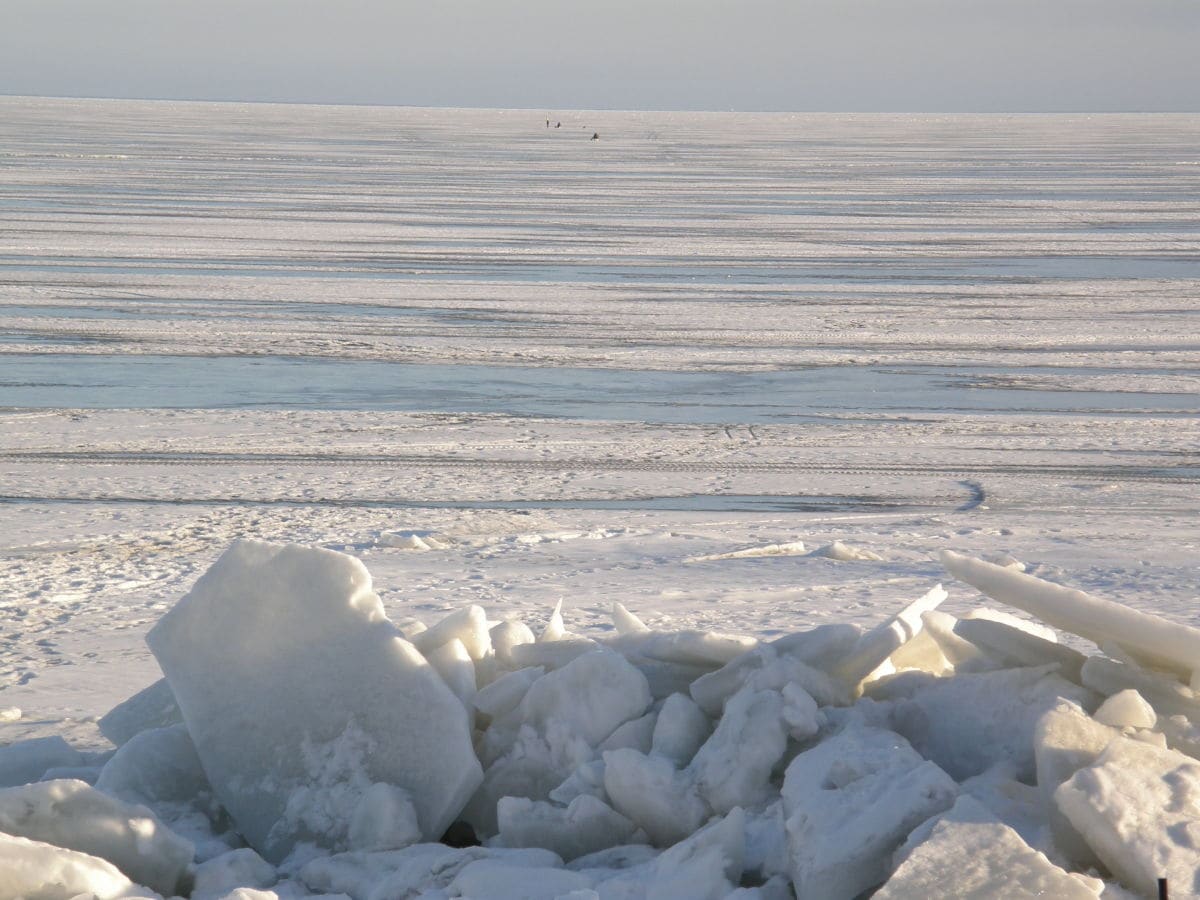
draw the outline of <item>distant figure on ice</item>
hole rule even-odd
[[[594,141],[599,140],[600,136],[599,136],[598,132],[594,132],[590,140]]]
[[[558,123],[557,121],[554,127],[556,128],[560,128],[561,126],[561,122],[559,121]]]
[[[546,118],[545,123],[546,128],[549,128],[550,126],[550,120]]]

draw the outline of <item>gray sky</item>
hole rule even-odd
[[[589,108],[886,111],[1200,110],[1200,0],[608,0],[18,0],[0,0],[0,94],[373,103],[428,106],[493,106],[544,109]]]

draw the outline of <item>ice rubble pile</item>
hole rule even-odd
[[[361,562],[334,552],[243,541],[231,548],[147,637],[167,677],[110,712],[100,727],[120,747],[97,766],[56,738],[0,748],[0,822],[0,898],[189,896],[198,900],[270,900],[328,893],[363,900],[402,898],[798,898],[1074,897],[1156,896],[1160,876],[1182,897],[1200,888],[1200,700],[1192,690],[1200,633],[995,565],[945,553],[947,571],[992,597],[1096,643],[1103,653],[1088,657],[1057,642],[1051,628],[985,609],[959,619],[940,611],[940,585],[876,629],[830,624],[767,642],[710,633],[653,631],[616,603],[613,633],[600,639],[570,634],[557,608],[539,638],[521,621],[490,622],[477,606],[459,610],[428,628],[389,623]]]

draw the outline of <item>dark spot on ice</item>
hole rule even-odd
[[[453,848],[463,848],[482,845],[472,826],[468,823],[460,820],[451,824],[439,842]]]

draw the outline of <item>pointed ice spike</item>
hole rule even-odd
[[[646,632],[650,630],[642,621],[619,602],[614,601],[612,605],[612,618],[618,634],[626,634],[640,632]]]
[[[1188,679],[1200,656],[1200,629],[1169,620],[1073,589],[949,551],[941,551],[940,561],[949,573],[998,601],[1022,610],[1051,626],[1095,642],[1099,647],[1113,642],[1140,663],[1178,672]]]
[[[562,599],[560,598],[556,604],[549,620],[539,639],[539,642],[550,642],[563,640],[567,635],[562,614]]]

